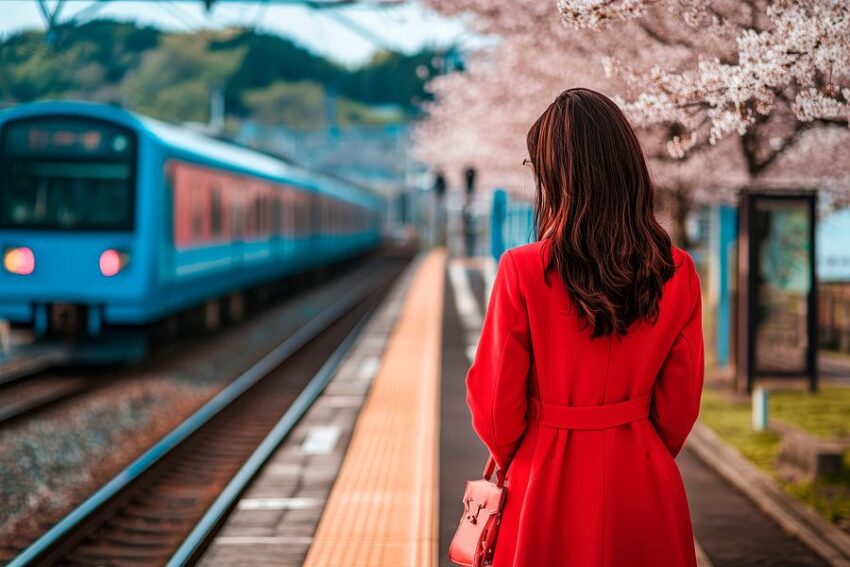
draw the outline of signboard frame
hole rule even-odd
[[[817,192],[813,190],[795,191],[760,191],[741,192],[738,230],[738,260],[737,359],[736,382],[739,388],[745,387],[748,393],[752,393],[756,379],[791,379],[798,378],[807,379],[809,391],[817,391],[818,381],[817,355],[818,337],[816,259],[816,214]],[[804,203],[808,218],[809,262],[807,269],[810,286],[806,299],[806,322],[807,344],[804,356],[804,367],[802,372],[791,370],[786,371],[778,370],[766,371],[758,369],[756,363],[757,303],[758,276],[760,269],[759,241],[755,233],[756,217],[761,203],[796,202]]]

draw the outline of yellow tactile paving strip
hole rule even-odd
[[[355,428],[348,452],[330,496],[304,566],[311,567],[361,566],[376,567],[429,567],[437,565],[438,541],[439,372],[444,278],[446,257],[445,250],[429,252],[420,265],[396,327],[389,340],[381,366]]]

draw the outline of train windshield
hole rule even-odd
[[[0,133],[0,228],[12,229],[75,230],[132,230],[134,213],[134,178],[135,140],[132,132],[118,126],[104,122],[72,117],[52,118],[18,120],[5,125]]]

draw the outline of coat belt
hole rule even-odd
[[[648,417],[652,395],[648,394],[617,403],[595,406],[565,406],[546,403],[536,398],[531,398],[529,406],[529,418],[541,426],[561,429],[592,430],[608,429]]]

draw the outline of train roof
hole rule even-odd
[[[174,155],[215,167],[266,179],[303,187],[312,190],[325,192],[346,200],[355,200],[359,198],[378,199],[379,195],[371,189],[323,172],[315,171],[267,154],[233,143],[221,140],[189,128],[168,123],[130,111],[115,105],[77,101],[47,101],[21,104],[0,112],[0,123],[19,118],[29,118],[41,115],[61,115],[86,116],[123,125],[155,139]]]

